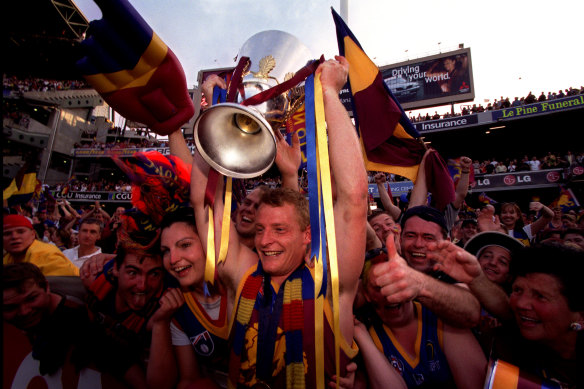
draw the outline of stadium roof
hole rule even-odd
[[[89,25],[88,21],[72,0],[38,0],[32,1],[8,0],[2,2],[3,26],[4,73],[21,77],[38,77],[64,80],[71,79],[79,79],[80,77],[74,66],[76,60],[81,57],[79,45]]]

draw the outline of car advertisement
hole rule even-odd
[[[380,68],[384,81],[404,109],[411,109],[474,100],[474,92],[470,48],[458,50],[396,64],[384,66]]]

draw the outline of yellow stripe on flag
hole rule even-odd
[[[378,68],[360,48],[355,43],[349,36],[344,38],[345,48],[345,57],[351,65],[349,68],[349,77],[351,88],[353,95],[369,87],[373,82],[379,72]]]
[[[138,87],[146,85],[160,64],[162,63],[168,52],[168,48],[164,42],[154,32],[152,40],[144,53],[136,65],[133,69],[126,69],[110,73],[103,73],[92,75],[84,75],[87,80],[96,90],[100,94],[133,87]]]

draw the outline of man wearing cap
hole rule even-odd
[[[430,258],[430,245],[447,240],[447,226],[445,218],[441,212],[428,206],[416,206],[407,210],[402,219],[402,230],[400,238],[401,250],[401,257],[397,256],[386,262],[376,264],[371,273],[371,282],[378,286],[389,304],[399,304],[405,301],[416,299],[442,319],[453,325],[461,327],[474,327],[480,319],[480,303],[466,287],[459,284],[453,285],[458,282],[441,272],[434,271],[435,262]]]
[[[491,314],[500,319],[508,319],[512,318],[508,303],[508,296],[504,288],[508,278],[508,268],[513,256],[524,248],[524,244],[504,233],[495,231],[485,231],[474,236],[466,245],[464,249],[457,248],[449,242],[439,242],[434,248],[430,257],[437,262],[436,267],[468,285],[473,294],[478,298],[482,307]]]
[[[79,276],[79,270],[70,260],[66,258],[60,250],[54,245],[42,242],[36,239],[36,234],[30,221],[25,217],[21,215],[8,215],[3,218],[3,246],[6,253],[3,258],[3,264],[26,262],[32,263],[39,267],[42,273],[46,276]]]

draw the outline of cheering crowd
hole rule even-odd
[[[180,130],[168,136],[176,179],[157,183],[134,172],[132,184],[141,187],[139,202],[131,209],[118,208],[111,217],[98,203],[79,212],[64,200],[51,209],[24,207],[5,209],[3,224],[4,267],[2,277],[4,321],[26,332],[41,374],[54,374],[67,362],[79,369],[90,366],[133,388],[298,387],[316,388],[322,376],[326,387],[361,388],[483,388],[491,361],[498,360],[518,367],[524,380],[555,382],[567,389],[584,386],[583,358],[584,297],[579,286],[584,265],[584,213],[579,209],[568,212],[558,206],[532,202],[528,207],[534,218],[523,218],[525,211],[512,203],[488,205],[471,215],[464,207],[473,161],[464,155],[460,159],[460,177],[451,196],[446,196],[425,170],[439,158],[435,150],[427,149],[406,207],[397,207],[386,190],[387,174],[372,172],[384,207],[369,211],[368,179],[355,129],[337,95],[347,81],[348,63],[342,56],[322,63],[317,70],[322,84],[333,194],[327,217],[334,216],[334,234],[321,235],[299,185],[300,147],[297,134],[289,144],[279,135],[276,163],[281,176],[276,186],[258,185],[238,200],[234,213],[221,195],[228,182],[216,178],[198,151],[192,156]],[[213,75],[202,84],[208,102],[214,87],[227,88],[223,80]],[[63,276],[79,284],[73,291],[58,288]]]

